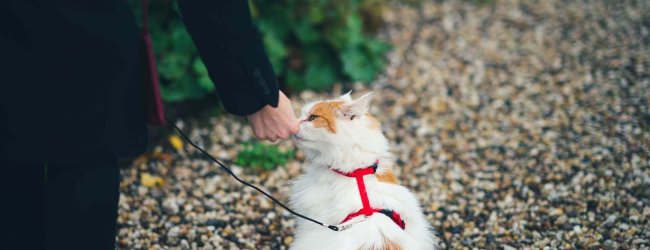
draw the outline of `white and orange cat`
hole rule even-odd
[[[370,93],[352,101],[349,93],[336,99],[311,103],[303,107],[300,119],[300,132],[293,137],[299,148],[304,151],[307,161],[303,174],[292,183],[291,206],[296,210],[331,225],[346,225],[350,228],[343,231],[333,231],[304,220],[299,220],[291,250],[310,249],[401,249],[405,250],[418,249],[437,249],[438,241],[415,196],[406,188],[398,184],[392,170],[393,158],[389,152],[389,145],[383,134],[378,120],[369,114]]]

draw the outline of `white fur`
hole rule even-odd
[[[300,212],[328,224],[338,225],[348,214],[358,211],[362,206],[355,179],[338,174],[329,169],[329,165],[343,172],[348,172],[369,166],[376,160],[380,161],[378,172],[387,171],[393,163],[386,139],[380,129],[369,129],[369,120],[365,114],[368,110],[370,93],[352,101],[349,93],[339,98],[346,103],[337,114],[335,134],[323,128],[315,128],[311,122],[305,120],[315,103],[307,104],[302,110],[300,131],[297,135],[297,145],[306,153],[307,161],[303,175],[299,176],[292,184],[291,206]],[[403,250],[418,249],[436,249],[438,241],[430,225],[423,214],[419,203],[413,194],[403,186],[378,181],[374,175],[366,175],[364,179],[371,207],[396,210],[405,222],[407,228],[403,230],[388,217],[380,213],[376,213],[345,231],[336,232],[299,218],[294,242],[290,248],[295,250],[310,249],[381,249],[386,241],[397,243]]]

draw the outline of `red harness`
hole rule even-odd
[[[370,205],[363,177],[366,175],[373,174],[376,172],[379,163],[378,159],[374,164],[366,168],[358,169],[352,172],[348,173],[344,173],[335,169],[331,169],[335,172],[344,176],[349,177],[355,177],[357,185],[362,202],[363,208],[359,210],[348,215],[341,223],[341,224],[346,222],[358,216],[364,215],[369,216],[375,213],[381,213],[387,216],[397,224],[400,228],[405,229],[405,222],[401,218],[400,214],[393,210],[385,209],[372,208]]]

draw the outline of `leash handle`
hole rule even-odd
[[[271,195],[254,185],[241,179],[231,170],[218,160],[210,154],[200,147],[193,143],[185,133],[172,122],[169,118],[165,117],[167,123],[173,127],[188,143],[201,152],[205,156],[211,160],[216,163],[225,171],[232,176],[236,180],[244,185],[254,189],[261,193],[270,199],[274,202],[279,205],[292,214],[301,218],[312,222],[319,225],[327,228],[334,231],[342,231],[338,226],[334,225],[329,225],[316,220],[301,214],[293,210],[281,202]],[[342,230],[348,229],[351,225],[351,224],[346,227]]]
[[[164,106],[161,95],[159,78],[153,46],[153,41],[150,34],[149,25],[148,4],[148,0],[141,0],[142,8],[142,20],[143,22],[142,31],[140,35],[143,43],[144,69],[145,104],[147,121],[150,125],[157,126],[163,126],[165,123],[164,114]]]

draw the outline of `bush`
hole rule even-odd
[[[251,2],[252,14],[263,36],[263,40],[274,69],[284,80],[288,86],[297,90],[308,89],[323,90],[329,88],[333,83],[344,80],[361,81],[371,81],[384,64],[384,54],[388,48],[387,44],[366,34],[379,19],[382,6],[380,1],[354,1],[346,0],[314,1],[292,0],[277,1],[269,0]],[[364,28],[364,20],[368,24]]]
[[[269,0],[256,0],[250,2],[252,15],[259,29],[270,60],[281,82],[293,90],[313,89],[318,90],[325,90],[331,87],[334,83],[344,81],[371,81],[384,64],[384,54],[389,49],[389,45],[371,36],[381,24],[381,12],[384,7],[382,0],[316,0],[312,1],[290,0],[275,1]],[[190,37],[180,19],[176,1],[152,1],[149,7],[151,31],[160,75],[162,97],[167,101],[179,101],[187,99],[198,99],[214,91],[214,87]],[[142,20],[140,0],[129,0],[138,21]]]

